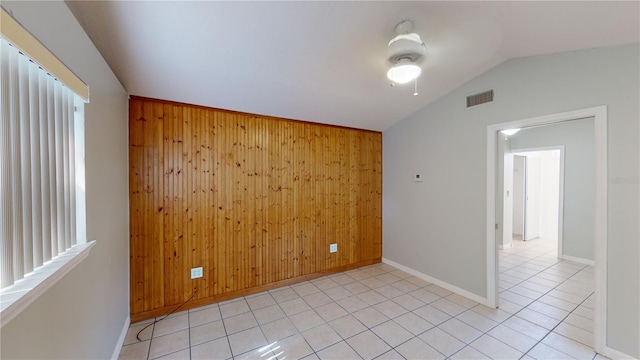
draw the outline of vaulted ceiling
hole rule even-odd
[[[69,7],[130,94],[253,113],[366,129],[383,130],[466,82],[506,60],[520,57],[638,42],[640,31],[640,2],[485,2],[434,1],[430,2],[369,2],[301,1],[289,2],[127,1],[66,1]],[[427,55],[418,83],[419,95],[413,97],[413,83],[391,87],[387,77],[386,51],[388,41],[393,38],[395,25],[406,18],[414,21],[414,29],[426,43]]]

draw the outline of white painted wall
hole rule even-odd
[[[510,142],[506,136],[499,134],[498,141],[503,141],[503,152],[498,146],[498,154],[502,154],[501,158],[503,163],[502,170],[503,176],[497,176],[498,179],[503,178],[503,191],[502,199],[499,198],[500,194],[497,192],[496,206],[499,207],[499,204],[502,203],[503,212],[502,221],[502,249],[510,248],[512,246],[513,234],[513,218],[514,212],[513,208],[514,200],[513,196],[514,190],[514,157],[510,149]],[[498,174],[500,174],[500,169],[498,169]]]
[[[541,196],[540,207],[541,211],[540,224],[540,235],[542,239],[558,242],[558,219],[560,171],[560,164],[559,149],[554,151],[544,151],[540,153],[541,159],[541,188],[540,192]]]
[[[503,63],[448,94],[383,132],[383,254],[385,258],[482,297],[487,297],[486,260],[486,130],[489,125],[603,105],[608,105],[608,170],[610,179],[637,179],[608,184],[608,276],[607,345],[614,349],[639,358],[638,340],[640,331],[640,304],[639,231],[638,223],[639,209],[639,97],[640,60],[638,44],[629,45],[515,59]],[[465,96],[488,89],[495,89],[495,102],[469,109],[465,109]],[[412,182],[413,169],[426,169],[423,183]]]
[[[584,119],[564,122],[547,126],[537,127],[523,130],[514,135],[510,139],[513,151],[516,152],[520,149],[549,146],[565,145],[564,203],[563,245],[562,249],[563,255],[594,261],[594,232],[595,200],[593,195],[595,191],[595,151],[594,118]]]
[[[87,230],[88,238],[97,241],[88,258],[2,329],[1,343],[2,359],[39,359],[48,358],[71,359],[105,359],[111,357],[129,312],[128,154],[127,94],[97,50],[63,2],[17,2],[3,1],[1,5],[9,11],[38,39],[90,86],[91,102],[85,106],[85,135]]]

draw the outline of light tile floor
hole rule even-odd
[[[554,244],[540,240],[514,242],[514,247],[500,252],[500,309],[491,309],[385,264],[378,264],[175,314],[147,328],[141,335],[143,341],[137,342],[136,334],[153,320],[131,324],[119,359],[352,359],[605,359],[593,351],[593,267],[556,259]]]

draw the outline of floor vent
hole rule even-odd
[[[493,90],[490,90],[468,96],[466,97],[467,108],[486,103],[494,101],[493,100],[494,96],[494,92]]]

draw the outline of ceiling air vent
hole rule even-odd
[[[494,92],[493,90],[489,90],[487,91],[468,96],[466,97],[467,108],[486,103],[494,101],[493,100],[494,96]]]

